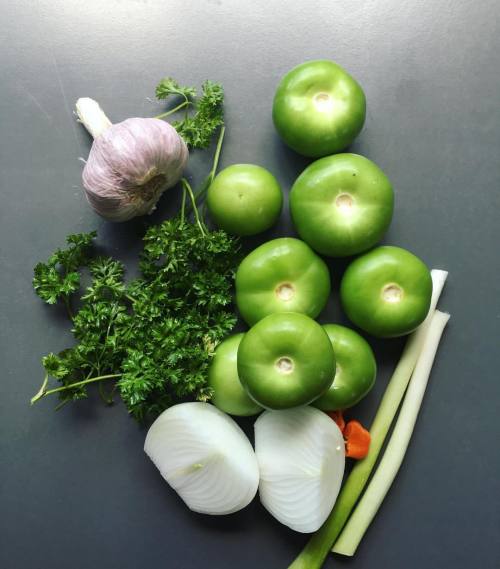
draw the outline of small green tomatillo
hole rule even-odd
[[[408,334],[420,325],[428,313],[432,292],[432,279],[427,266],[417,257],[405,249],[392,246],[381,246],[370,251],[354,260],[347,268],[341,282],[340,292],[342,305],[350,320],[362,329],[377,337],[394,337]]]
[[[330,290],[330,278],[328,269],[324,261],[303,241],[293,238],[278,238],[265,243],[254,250],[243,259],[236,273],[236,303],[243,318],[250,326],[273,312],[299,312],[315,318],[325,306]]]
[[[257,414],[262,411],[262,407],[253,401],[248,395],[244,389],[238,377],[237,364],[237,353],[239,345],[244,335],[242,332],[228,337],[222,343],[218,345],[208,371],[208,385],[213,391],[211,402],[222,411],[235,416],[249,416]]]
[[[374,385],[377,369],[375,357],[371,348],[364,338],[350,328],[335,324],[328,324],[323,326],[332,344],[336,359],[336,367],[335,378],[330,388],[312,404],[325,411],[341,410],[351,407],[364,398]]]
[[[332,383],[335,373],[335,356],[331,341],[322,326],[304,314],[294,313],[274,313],[261,320],[246,333],[239,346],[237,358],[238,374],[241,382],[254,401],[269,409],[283,409],[308,404],[325,392]]]
[[[259,166],[251,164],[235,164],[224,169],[217,175],[208,190],[207,199],[207,204],[212,217],[219,227],[234,235],[248,236],[257,234],[270,228],[277,220],[281,211],[283,199],[281,188],[275,177],[267,170]]]
[[[342,257],[357,254],[371,248],[382,238],[392,219],[394,201],[392,185],[382,170],[370,160],[360,155],[345,153],[319,159],[308,166],[297,179],[292,188],[290,195],[290,209],[294,224],[301,238],[315,250],[324,255],[335,257]]]
[[[316,158],[339,152],[348,146],[360,132],[365,121],[366,103],[364,92],[358,83],[341,67],[331,60],[312,60],[297,66],[287,73],[280,82],[274,98],[272,116],[276,129],[286,144],[302,155]]]

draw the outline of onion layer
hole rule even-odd
[[[251,502],[257,491],[259,480],[259,475],[256,457],[250,442],[235,421],[209,403],[191,402],[173,406],[162,413],[151,426],[147,434],[144,449],[167,482],[179,495],[190,509],[196,512],[217,515],[233,513],[243,508]]]
[[[323,412],[311,407],[299,407],[286,410],[264,412],[255,422],[255,448],[260,471],[259,493],[262,504],[278,521],[298,532],[307,533],[315,531],[323,524],[332,509],[338,494],[342,480],[345,462],[345,453],[343,437],[335,422]]]

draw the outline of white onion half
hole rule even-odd
[[[255,448],[260,471],[259,493],[262,504],[276,519],[293,530],[304,533],[314,532],[323,524],[332,509],[341,486],[345,463],[345,450],[344,441],[340,430],[333,420],[320,410],[307,406],[285,410],[264,412],[255,422]]]
[[[215,515],[229,514],[240,510],[251,502],[257,491],[259,480],[258,466],[255,454],[249,440],[235,421],[209,403],[191,402],[176,405],[163,412],[152,425],[147,434],[144,449],[167,482],[180,496],[190,509],[196,512]]]

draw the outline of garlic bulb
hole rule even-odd
[[[107,118],[98,103],[88,98],[80,98],[76,104],[76,111],[80,120],[95,138],[82,175],[83,184],[88,202],[99,215],[111,221],[125,221],[137,216],[151,213],[162,193],[179,181],[188,158],[188,148],[175,129],[167,122],[153,118],[131,118],[113,125]]]

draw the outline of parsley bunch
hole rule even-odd
[[[186,398],[204,401],[210,399],[211,393],[207,385],[207,370],[216,345],[230,332],[237,320],[231,306],[232,283],[239,257],[239,241],[222,231],[208,231],[203,223],[190,223],[182,215],[149,228],[144,238],[144,249],[140,258],[140,277],[128,283],[124,282],[124,267],[120,262],[108,257],[93,257],[92,244],[96,232],[68,236],[68,249],[56,251],[46,263],[40,263],[35,267],[34,288],[39,297],[50,305],[62,300],[69,308],[77,295],[82,271],[86,267],[90,270],[91,282],[79,296],[78,308],[72,319],[75,345],[57,354],[52,353],[42,358],[46,375],[40,391],[32,399],[33,403],[52,393],[58,393],[62,403],[86,397],[89,384],[97,382],[106,401],[110,401],[111,392],[105,393],[102,387],[106,380],[115,380],[113,391],[117,388],[130,413],[139,421],[154,418],[175,401]],[[60,387],[47,389],[49,376],[60,381]]]
[[[163,118],[175,112],[185,108],[185,114],[183,119],[172,123],[174,127],[185,141],[189,148],[207,148],[215,131],[224,124],[223,109],[224,92],[220,84],[207,80],[202,84],[202,95],[196,99],[196,88],[181,86],[171,78],[165,78],[156,86],[156,96],[160,101],[173,97],[182,97],[183,101],[176,107],[156,117]],[[194,108],[194,114],[189,114],[190,107]]]

